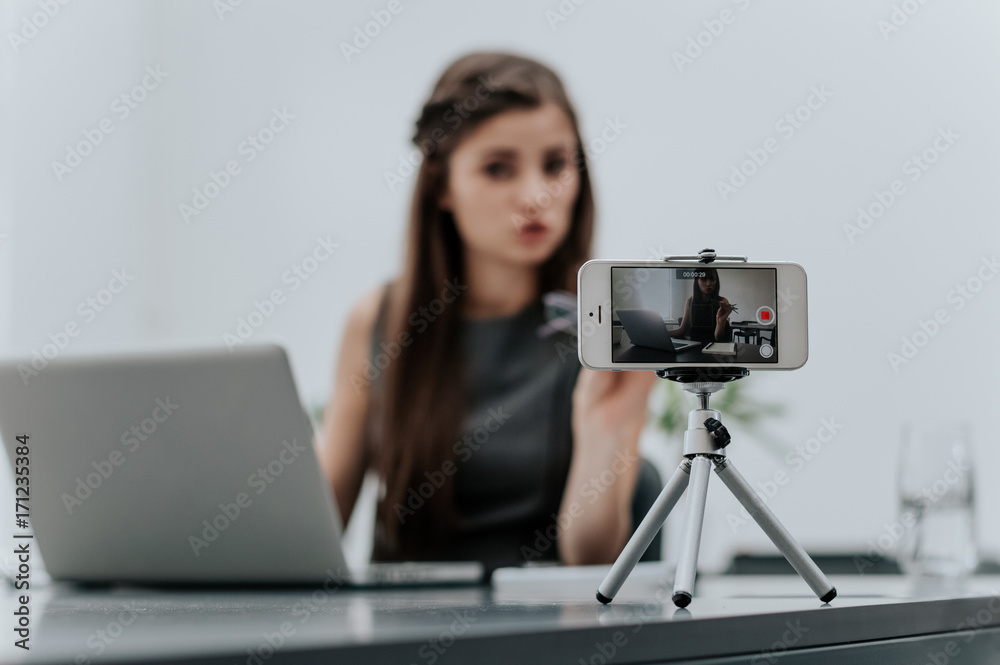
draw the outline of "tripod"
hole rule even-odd
[[[672,601],[681,609],[691,604],[710,474],[712,466],[725,484],[817,596],[825,603],[835,598],[836,590],[815,563],[779,521],[727,458],[724,450],[731,440],[718,411],[709,408],[709,399],[712,393],[722,390],[727,382],[747,376],[750,372],[744,368],[711,369],[705,368],[675,368],[656,372],[658,377],[681,382],[683,390],[697,395],[700,407],[690,411],[684,439],[684,458],[626,545],[599,588],[596,597],[603,604],[611,602],[682,494],[690,486],[684,535],[676,571]]]

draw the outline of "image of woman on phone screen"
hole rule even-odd
[[[573,331],[554,328],[543,297],[559,290],[575,295],[577,270],[588,258],[594,227],[593,191],[576,114],[557,74],[534,60],[502,53],[472,53],[453,62],[438,79],[418,118],[413,141],[425,156],[415,175],[404,261],[395,279],[357,300],[347,319],[323,426],[320,460],[345,523],[352,514],[366,470],[377,471],[379,482],[373,559],[377,561],[422,560],[477,560],[492,567],[544,560],[573,564],[609,563],[615,559],[662,486],[654,467],[638,454],[638,439],[647,417],[647,398],[655,378],[652,372],[596,372],[580,368]],[[646,557],[659,558],[659,546],[654,541]]]
[[[692,296],[687,300],[680,326],[668,332],[671,336],[705,342],[732,342],[732,329],[728,317],[733,311],[732,304],[725,298],[720,296],[720,281],[718,270],[714,268],[706,268],[703,275],[693,279]]]

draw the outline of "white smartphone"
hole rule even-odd
[[[731,366],[755,370],[791,370],[803,366],[808,356],[806,272],[798,263],[718,261],[707,264],[692,260],[650,261],[591,260],[582,266],[578,274],[578,333],[580,362],[586,367],[599,370],[651,370],[681,367]]]

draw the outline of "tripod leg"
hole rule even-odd
[[[836,598],[836,590],[815,563],[754,491],[746,480],[727,459],[716,460],[716,472],[733,494],[777,547],[799,575],[803,578],[820,600],[826,603]]]
[[[672,509],[688,485],[691,464],[689,460],[683,459],[629,540],[599,588],[597,594],[597,599],[604,604],[610,603],[621,587],[626,579],[661,527]]]
[[[684,537],[675,575],[675,581],[672,599],[676,606],[683,608],[690,604],[692,597],[709,481],[711,462],[707,456],[697,455],[691,460],[691,477]]]

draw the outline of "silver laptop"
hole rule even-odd
[[[348,570],[341,543],[341,519],[314,451],[312,426],[300,403],[286,354],[279,346],[258,346],[230,352],[226,349],[80,358],[59,358],[33,373],[29,361],[0,363],[0,432],[12,467],[28,466],[30,482],[30,525],[47,571],[54,579],[69,581],[201,584],[315,584],[334,579],[344,584],[475,583],[484,579],[480,562],[401,564],[374,564],[364,570]],[[18,437],[27,435],[28,464],[16,464]]]
[[[618,309],[616,312],[628,337],[634,345],[646,347],[669,352],[679,352],[701,345],[698,341],[676,339],[670,336],[662,317],[657,312],[645,309]]]

